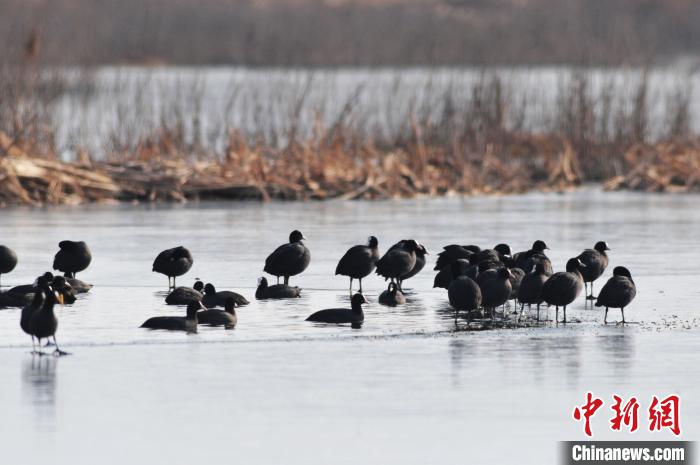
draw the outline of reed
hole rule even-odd
[[[98,148],[84,144],[79,136],[88,132],[88,115],[71,115],[79,123],[66,147],[58,143],[56,118],[62,97],[71,92],[86,101],[95,96],[96,78],[91,72],[63,72],[7,67],[0,72],[0,203],[71,203],[112,200],[176,201],[209,197],[270,199],[393,198],[426,195],[489,194],[568,189],[586,182],[603,182],[608,189],[697,190],[699,139],[691,133],[691,88],[684,82],[665,97],[662,116],[651,116],[648,77],[643,73],[636,83],[593,85],[587,72],[576,72],[562,78],[553,102],[520,93],[500,73],[484,73],[471,83],[456,82],[438,86],[428,80],[423,90],[404,102],[401,78],[396,79],[382,109],[361,104],[374,84],[368,81],[357,86],[340,102],[314,92],[321,85],[310,76],[266,94],[233,82],[212,110],[202,79],[163,87],[146,77],[143,81],[114,84],[132,86],[111,110],[116,117]],[[541,117],[536,122],[526,116],[531,107],[541,108]]]

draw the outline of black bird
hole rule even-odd
[[[410,271],[401,276],[397,279],[398,289],[402,291],[402,287],[403,281],[410,278],[414,276],[418,273],[425,267],[426,261],[426,257],[429,253],[425,247],[422,244],[418,243],[418,246],[415,252],[416,257],[416,261],[414,265]],[[392,246],[390,250],[396,248],[406,248],[406,244],[407,240],[403,240],[393,246]]]
[[[518,300],[521,305],[521,310],[520,315],[522,315],[525,303],[530,308],[532,304],[537,304],[537,321],[539,321],[540,304],[542,303],[542,289],[547,279],[543,263],[537,263],[533,268],[531,272],[523,277],[518,290]]]
[[[63,301],[62,303],[66,304],[70,304],[74,303],[77,299],[76,292],[63,276],[55,276],[51,282],[51,287],[54,291],[62,296]]]
[[[380,304],[392,307],[399,305],[405,304],[406,300],[404,294],[400,291],[395,283],[392,282],[388,284],[388,288],[379,295],[378,301]]]
[[[360,292],[353,295],[351,302],[351,309],[337,308],[321,310],[310,315],[306,320],[307,321],[339,324],[346,323],[351,323],[355,327],[361,325],[364,320],[364,314],[362,309],[362,305],[368,303],[364,296]]]
[[[65,273],[67,277],[75,278],[76,273],[83,271],[90,265],[92,258],[91,253],[86,243],[82,241],[77,242],[65,240],[58,243],[60,250],[56,253],[53,264],[53,269]]]
[[[176,277],[183,275],[189,271],[193,264],[193,258],[189,250],[182,246],[177,247],[165,250],[158,254],[153,264],[152,271],[166,275],[169,281],[168,284],[170,290],[176,288]],[[171,284],[172,277],[172,286]]]
[[[604,323],[607,323],[608,308],[620,308],[622,315],[622,323],[626,323],[624,315],[624,308],[631,303],[636,294],[636,286],[628,269],[622,266],[618,266],[613,269],[613,275],[603,287],[597,299],[596,306],[598,307],[605,306],[605,314]]]
[[[299,230],[293,230],[289,237],[289,243],[280,246],[268,256],[265,262],[264,271],[276,277],[279,285],[279,277],[284,276],[284,284],[289,284],[289,277],[297,275],[303,272],[308,266],[310,262],[310,252],[303,242],[305,238]]]
[[[16,253],[11,249],[4,245],[0,245],[0,279],[2,274],[6,274],[11,272],[16,266],[18,261]]]
[[[570,304],[576,299],[583,289],[583,278],[580,271],[586,268],[577,257],[568,260],[566,267],[566,272],[558,272],[551,275],[544,284],[542,290],[542,297],[543,301],[556,307],[556,313],[555,320],[558,324],[558,310],[561,305],[564,311],[564,317],[563,322],[566,323],[566,306]]]
[[[219,306],[223,307],[228,299],[233,298],[237,306],[249,305],[249,301],[244,297],[236,292],[228,291],[219,291],[217,292],[213,284],[207,283],[204,287],[204,296],[201,303],[207,308],[211,308]]]
[[[504,243],[500,243],[494,247],[494,251],[498,254],[500,260],[508,269],[516,268],[514,259],[512,257],[512,250],[509,245]]]
[[[500,256],[498,252],[492,249],[484,249],[477,253],[476,252],[476,257],[477,263],[480,263],[486,261],[496,262],[500,262]]]
[[[521,269],[516,267],[517,268],[509,268],[510,272],[511,272],[511,276],[509,280],[511,284],[511,291],[510,300],[517,300],[519,290],[522,280],[525,276],[525,272]]]
[[[227,329],[234,329],[237,323],[237,317],[235,309],[237,305],[234,298],[229,297],[226,301],[224,306],[225,310],[224,311],[213,309],[208,309],[197,313],[198,323],[213,326],[223,326]]]
[[[548,257],[545,255],[544,251],[549,249],[543,240],[536,240],[533,244],[531,249],[527,251],[516,253],[513,257],[514,262],[516,267],[520,268],[523,270],[531,270],[536,263],[542,263],[545,269],[546,276],[551,276],[553,272],[552,264]]]
[[[56,339],[56,333],[58,326],[58,320],[54,312],[54,307],[56,303],[63,303],[63,298],[61,294],[58,294],[53,291],[47,281],[42,281],[38,284],[41,285],[44,296],[44,301],[42,307],[33,313],[29,324],[33,335],[37,338],[40,347],[42,339],[46,339],[53,338],[53,342],[56,348],[54,352],[57,355],[67,355],[68,353],[60,349]]]
[[[471,265],[467,259],[457,259],[452,265],[448,265],[437,273],[434,280],[433,288],[441,288],[448,289],[454,275],[453,268],[456,265],[458,272],[457,276],[467,276],[475,280],[479,269],[475,266]]]
[[[34,334],[32,328],[32,319],[35,313],[43,307],[45,301],[44,290],[44,284],[46,281],[44,277],[39,277],[38,281],[38,285],[31,303],[27,305],[22,309],[20,322],[20,326],[25,333],[31,336],[32,342],[32,353],[37,353],[36,348]]]
[[[412,271],[416,263],[416,253],[420,246],[415,240],[403,240],[398,243],[396,247],[390,249],[378,260],[376,268],[376,273],[393,282],[400,280],[400,277],[406,275]]]
[[[479,285],[472,279],[462,274],[462,268],[457,262],[452,265],[453,278],[448,287],[448,296],[450,304],[455,310],[455,325],[457,322],[459,311],[466,311],[469,318],[469,312],[479,308],[482,303],[482,294]]]
[[[258,279],[258,286],[256,290],[255,296],[257,300],[274,299],[296,298],[300,296],[301,289],[298,287],[293,287],[282,284],[278,284],[269,286],[266,277],[262,277]]]
[[[6,293],[8,294],[23,295],[29,294],[33,295],[37,290],[42,290],[38,287],[39,279],[37,278],[34,283],[30,284],[19,285],[9,289]],[[46,272],[41,276],[49,283],[53,282],[54,276],[51,272]]]
[[[490,310],[492,319],[493,319],[495,309],[500,306],[505,304],[510,298],[512,287],[510,281],[512,274],[507,268],[503,267],[496,269],[490,269],[485,271],[477,276],[477,283],[481,290],[483,308]]]
[[[204,284],[201,280],[196,280],[192,288],[181,286],[174,289],[166,296],[165,301],[167,305],[186,305],[193,301],[201,301],[204,296],[203,292]]]
[[[185,317],[169,316],[161,316],[149,318],[140,326],[142,328],[180,331],[184,331],[188,333],[197,333],[198,316],[197,314],[199,310],[203,310],[204,308],[200,302],[192,301],[187,305],[187,312]]]
[[[599,278],[604,272],[608,265],[609,261],[606,251],[611,250],[606,242],[600,241],[595,244],[594,249],[585,249],[577,258],[583,263],[586,268],[581,271],[584,281],[585,290],[587,291],[588,283],[590,283],[590,293],[585,297],[589,300],[594,300],[593,291],[593,282]]]
[[[451,265],[455,261],[459,259],[467,259],[472,255],[480,251],[480,247],[473,245],[467,245],[465,246],[453,244],[444,247],[442,252],[438,253],[436,264],[433,270],[442,270]]]
[[[350,279],[350,293],[352,293],[352,285],[353,279],[358,279],[360,284],[359,292],[362,293],[362,279],[369,275],[376,268],[376,263],[380,257],[378,247],[378,239],[374,236],[369,236],[367,245],[356,245],[350,248],[339,261],[334,274],[348,276]]]
[[[93,285],[77,279],[75,278],[67,277],[64,273],[64,277],[67,283],[74,289],[76,293],[80,294],[81,293],[85,293],[89,292]]]

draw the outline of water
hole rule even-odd
[[[209,203],[159,206],[135,205],[7,209],[0,217],[2,240],[21,255],[16,271],[2,278],[5,286],[26,283],[49,267],[59,239],[87,240],[94,254],[93,265],[79,277],[96,285],[74,305],[59,309],[59,343],[73,356],[36,358],[29,355],[30,339],[19,330],[19,309],[0,310],[0,398],[4,399],[0,433],[6,463],[93,463],[98,456],[101,463],[229,462],[237,458],[247,463],[554,463],[558,440],[583,439],[582,426],[571,421],[571,410],[589,389],[608,400],[613,393],[638,396],[644,410],[650,395],[681,394],[683,438],[695,439],[700,429],[698,400],[692,396],[700,376],[696,355],[700,345],[695,307],[698,251],[693,241],[700,222],[696,196],[607,193],[585,189],[567,194],[541,194],[465,199],[436,199],[366,202],[282,203]],[[514,329],[456,332],[444,290],[432,290],[434,254],[425,270],[405,284],[411,290],[407,306],[389,310],[375,303],[384,281],[374,275],[363,283],[369,300],[364,328],[316,325],[303,321],[314,310],[348,304],[347,279],[332,274],[342,252],[371,234],[378,236],[382,250],[401,238],[414,237],[435,254],[445,243],[509,244],[516,250],[526,249],[536,237],[549,243],[555,268],[599,239],[611,244],[611,267],[624,264],[633,272],[639,294],[626,313],[630,325],[602,324],[602,314],[579,299],[569,310],[570,324],[556,326],[551,322]],[[192,250],[196,265],[177,283],[190,285],[195,276],[241,293],[254,302],[238,311],[240,324],[234,331],[204,327],[196,336],[138,329],[149,316],[184,314],[184,309],[163,304],[167,279],[150,271],[153,258],[162,249],[182,244]],[[303,287],[302,298],[288,301],[253,301],[254,287],[267,254],[295,228],[303,230],[312,253],[311,266],[291,283]],[[607,412],[593,422],[597,439],[672,439],[670,433],[610,433]],[[619,320],[619,311],[611,310],[611,321]],[[641,416],[640,430],[646,430],[646,415]]]
[[[221,152],[226,147],[230,128],[256,140],[261,138],[272,144],[283,145],[292,126],[303,138],[315,135],[319,121],[326,129],[339,122],[369,137],[392,140],[411,131],[407,124],[413,115],[428,116],[433,123],[440,120],[444,110],[445,96],[449,95],[456,108],[468,108],[475,85],[489,82],[490,76],[498,76],[502,81],[506,104],[505,115],[507,126],[532,131],[557,130],[561,119],[556,100],[565,93],[577,70],[560,67],[475,69],[471,68],[411,69],[406,70],[374,69],[311,70],[303,69],[254,69],[231,67],[202,68],[170,67],[166,68],[102,67],[94,71],[94,93],[68,92],[58,101],[53,118],[59,150],[67,156],[74,155],[78,148],[85,148],[95,155],[110,153],[111,145],[134,147],[141,138],[167,126],[171,128],[182,127],[187,141]],[[649,129],[654,137],[666,130],[669,118],[665,110],[670,99],[680,92],[689,98],[688,112],[695,132],[700,131],[700,100],[694,90],[700,86],[700,76],[678,67],[652,69],[647,72]],[[590,69],[584,71],[595,105],[594,112],[601,113],[607,87],[612,92],[611,113],[628,114],[634,106],[634,97],[645,72],[637,69]]]

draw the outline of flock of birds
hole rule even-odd
[[[629,270],[622,266],[617,266],[597,297],[593,297],[593,283],[602,276],[609,263],[607,243],[602,241],[567,261],[565,271],[555,272],[545,252],[549,248],[542,240],[536,240],[530,250],[514,253],[507,244],[498,244],[492,249],[483,249],[475,245],[447,245],[438,255],[435,267],[434,287],[446,289],[450,304],[455,312],[455,325],[461,313],[465,315],[468,323],[474,315],[493,320],[498,319],[498,308],[504,308],[499,318],[508,319],[505,306],[510,299],[520,305],[519,321],[527,304],[529,310],[535,305],[539,322],[540,304],[556,307],[555,321],[559,323],[559,307],[564,311],[562,323],[566,323],[566,308],[586,289],[587,299],[596,300],[596,307],[605,307],[605,324],[609,308],[620,308],[625,324],[624,310],[635,297],[636,287]],[[351,308],[334,308],[321,310],[310,315],[306,321],[359,326],[364,322],[363,304],[367,303],[362,290],[362,280],[374,272],[389,281],[387,288],[379,295],[378,302],[389,307],[406,303],[402,285],[426,266],[428,250],[414,239],[401,240],[381,255],[377,238],[371,235],[366,244],[352,246],[339,260],[335,274],[349,277]],[[65,241],[59,242],[59,249],[54,258],[53,269],[64,275],[47,272],[37,278],[34,283],[14,287],[0,294],[0,307],[21,307],[20,327],[32,338],[33,353],[42,354],[40,342],[55,346],[54,355],[64,355],[56,340],[58,320],[54,312],[54,305],[74,303],[78,294],[89,292],[93,286],[76,278],[76,274],[86,269],[91,264],[92,256],[86,242]],[[167,304],[187,306],[186,316],[161,316],[150,318],[142,324],[143,328],[196,332],[199,324],[234,328],[237,323],[236,308],[250,303],[244,296],[231,291],[217,291],[213,284],[197,280],[193,287],[176,287],[176,278],[188,272],[193,264],[192,254],[184,247],[180,246],[160,252],[153,264],[153,271],[168,276],[169,293],[165,299]],[[277,278],[276,284],[270,285],[265,277],[259,278],[255,299],[282,299],[299,297],[301,289],[289,285],[289,277],[301,274],[309,265],[311,256],[302,233],[296,229],[290,234],[288,243],[279,246],[266,259],[263,271]],[[14,269],[17,263],[17,254],[6,246],[0,246],[0,277]],[[353,280],[359,280],[359,291],[353,295]]]

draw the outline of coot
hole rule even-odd
[[[237,323],[237,316],[235,311],[236,303],[234,298],[227,298],[224,306],[225,310],[208,309],[197,313],[198,323],[213,326],[223,326],[227,329],[234,329]]]
[[[511,275],[509,279],[512,288],[510,298],[509,300],[517,300],[518,293],[522,280],[525,276],[525,272],[521,269],[516,267],[517,268],[509,268]]]
[[[502,267],[497,269],[490,269],[485,271],[477,276],[477,283],[481,289],[482,303],[485,309],[489,309],[493,319],[495,309],[500,306],[505,304],[509,300],[512,290],[510,280],[512,276],[511,272],[506,267]]]
[[[181,286],[174,289],[166,296],[165,301],[167,305],[186,305],[193,301],[201,301],[204,296],[203,292],[204,284],[201,280],[196,280],[192,288]]]
[[[6,274],[11,272],[16,266],[18,261],[16,253],[11,249],[4,245],[0,245],[0,278],[1,280],[2,274]]]
[[[63,299],[62,295],[54,292],[46,281],[39,282],[44,294],[44,301],[42,307],[34,312],[29,323],[32,333],[37,339],[41,347],[41,340],[52,338],[56,348],[54,352],[57,355],[67,355],[67,352],[62,351],[59,346],[56,339],[56,333],[58,325],[58,320],[54,311],[54,307],[56,303],[63,303]]]
[[[533,268],[531,272],[523,277],[518,292],[518,300],[521,305],[521,310],[520,315],[522,315],[525,303],[530,308],[532,304],[537,304],[537,321],[539,321],[540,304],[542,303],[542,289],[547,278],[543,264],[538,263]]]
[[[379,295],[378,301],[380,304],[392,307],[399,305],[405,304],[406,300],[404,294],[400,291],[395,283],[389,283],[388,288]]]
[[[45,299],[44,292],[44,277],[39,277],[39,285],[34,294],[32,302],[24,307],[21,312],[20,327],[25,333],[31,336],[32,342],[32,353],[37,353],[36,348],[34,334],[32,330],[32,319],[35,313],[43,307]]]
[[[223,307],[228,299],[233,298],[237,306],[249,305],[249,301],[244,297],[236,292],[228,291],[219,291],[217,292],[213,284],[207,283],[204,287],[204,296],[201,303],[207,308],[211,308],[219,306]]]
[[[268,256],[265,262],[264,271],[278,278],[278,284],[280,275],[284,277],[284,284],[288,284],[290,276],[294,276],[303,272],[308,266],[310,262],[310,252],[303,242],[305,238],[299,230],[293,230],[289,237],[289,243],[280,246]]]
[[[256,290],[255,296],[257,300],[274,299],[296,298],[300,296],[301,289],[298,287],[293,287],[283,284],[277,284],[269,286],[266,277],[261,277],[258,281],[258,286]]]
[[[624,308],[629,305],[636,295],[636,286],[628,269],[622,266],[618,266],[613,269],[613,275],[602,288],[595,305],[598,307],[605,306],[605,312],[604,323],[607,323],[608,308],[620,308],[622,315],[622,323],[626,323],[624,313]]]
[[[88,292],[92,289],[93,285],[77,279],[68,277],[64,275],[64,279],[65,277],[67,283],[73,288],[75,292],[79,294]]]
[[[578,258],[573,258],[567,261],[566,272],[557,272],[550,276],[544,284],[542,290],[542,297],[543,301],[556,307],[555,321],[558,322],[558,310],[561,305],[564,311],[564,317],[563,322],[566,323],[566,306],[570,304],[576,299],[583,289],[583,278],[580,271],[585,267]]]
[[[466,311],[469,318],[469,312],[479,308],[482,303],[482,294],[479,285],[472,279],[462,274],[462,268],[455,262],[452,266],[453,278],[450,283],[448,289],[448,296],[450,304],[455,310],[455,324],[457,324],[458,315],[460,311]]]
[[[414,265],[409,272],[406,273],[397,278],[398,289],[402,291],[402,285],[404,280],[408,279],[414,276],[418,273],[425,267],[426,261],[426,257],[429,253],[425,247],[419,243],[417,249],[415,250],[416,260]],[[407,249],[406,240],[403,240],[392,246],[390,250],[397,248]]]
[[[167,249],[158,254],[153,264],[152,271],[166,275],[168,278],[168,288],[173,290],[176,286],[176,277],[183,275],[189,271],[193,264],[193,258],[189,250],[182,246]],[[172,277],[172,286],[171,284]]]
[[[33,294],[31,293],[23,294],[8,292],[0,292],[0,308],[5,307],[23,307],[26,305],[30,304],[33,299]]]
[[[581,271],[584,281],[585,290],[588,291],[588,283],[590,283],[590,293],[587,293],[587,300],[594,300],[593,291],[593,282],[599,278],[604,272],[608,265],[609,261],[606,251],[611,250],[606,242],[600,241],[595,244],[594,249],[585,249],[577,258],[584,264],[585,268]]]
[[[55,276],[51,282],[51,287],[54,291],[62,296],[64,304],[73,304],[77,299],[76,292],[63,276]]]
[[[400,277],[406,275],[412,271],[416,263],[416,253],[420,246],[415,240],[405,240],[398,243],[396,247],[390,249],[378,260],[376,268],[376,273],[394,282],[400,279]]]
[[[75,278],[76,273],[83,271],[90,265],[92,258],[91,253],[86,243],[82,241],[73,241],[65,240],[58,243],[60,250],[56,253],[53,264],[53,269],[65,273],[67,277]]]
[[[534,267],[536,263],[542,263],[545,269],[545,273],[549,276],[553,273],[553,270],[551,262],[544,252],[544,251],[549,249],[545,242],[541,240],[536,240],[533,244],[531,249],[527,251],[516,253],[513,258],[515,266],[524,270],[530,270]]]
[[[179,331],[184,331],[188,333],[196,333],[197,331],[198,318],[197,314],[199,310],[203,310],[204,308],[200,302],[192,301],[187,305],[186,317],[166,316],[151,317],[140,326],[142,328]]]
[[[448,265],[437,273],[434,279],[434,283],[433,288],[441,288],[448,289],[454,275],[453,268],[456,265],[458,271],[457,276],[467,276],[475,280],[477,273],[477,268],[469,263],[469,261],[465,259],[457,259],[452,265]]]
[[[350,293],[352,293],[352,285],[353,279],[359,279],[359,292],[362,293],[362,279],[369,275],[376,268],[376,263],[379,259],[378,241],[375,236],[369,236],[367,245],[356,245],[347,250],[347,251],[338,263],[334,274],[348,276],[350,279]]]
[[[321,310],[310,315],[306,320],[307,321],[339,324],[346,323],[350,323],[354,326],[358,326],[362,324],[364,320],[364,314],[362,309],[362,305],[368,303],[364,296],[357,292],[351,299],[351,309],[337,308]]]
[[[442,270],[451,265],[455,261],[459,259],[467,259],[475,253],[481,251],[480,247],[473,245],[465,245],[467,246],[453,244],[444,247],[442,252],[438,253],[436,264],[433,270]]]

